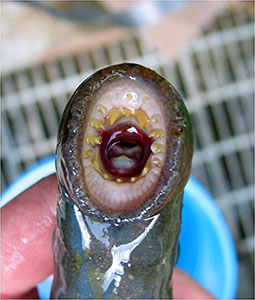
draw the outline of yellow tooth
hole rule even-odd
[[[118,179],[117,177],[116,182],[120,183],[124,181],[123,180],[119,178]]]
[[[87,144],[92,145],[97,145],[95,144],[100,145],[101,143],[101,138],[99,136],[91,134],[87,135],[85,140]]]
[[[149,135],[149,137],[161,138],[164,137],[164,131],[161,129],[153,129]]]
[[[161,167],[162,165],[162,161],[158,158],[156,157],[152,159],[152,163],[158,167]]]
[[[106,114],[107,110],[107,109],[104,105],[100,104],[97,104],[96,106],[96,110],[100,112],[104,115]]]
[[[111,177],[107,174],[102,171],[101,168],[99,160],[99,156],[97,150],[94,154],[92,161],[93,166],[96,171],[105,179],[107,180],[111,180]]]
[[[145,96],[145,98],[144,96],[142,100],[144,104],[145,103],[149,100],[149,98]]]
[[[144,167],[144,168],[140,176],[141,177],[145,176],[148,172],[149,170],[149,168],[148,167]]]
[[[93,155],[94,152],[90,149],[89,149],[85,151],[84,154],[84,158],[87,158]]]
[[[132,116],[132,112],[133,113],[131,109],[127,108],[123,108],[123,112],[125,117],[127,117],[127,118]]]
[[[150,167],[150,159],[148,159],[146,163],[140,176],[138,177],[142,177],[146,175],[150,169],[151,165]]]
[[[158,114],[153,114],[150,119],[152,123],[158,122],[160,119],[160,115]]]
[[[165,152],[165,146],[161,144],[157,143],[153,143],[151,146],[151,148],[152,152],[157,153],[161,153]]]
[[[95,152],[93,157],[92,162],[94,169],[100,173],[101,173],[101,167],[100,169],[99,159],[98,152]]]
[[[118,108],[113,108],[108,114],[106,117],[107,120],[110,126],[111,126],[116,122],[122,117],[123,117],[124,113]]]
[[[107,174],[102,172],[102,174],[103,178],[107,180],[111,180],[111,177]]]
[[[126,93],[126,96],[128,100],[131,100],[133,97],[131,93]]]
[[[101,120],[94,118],[93,117],[90,121],[90,126],[96,129],[103,129],[104,131],[105,127],[104,124]]]
[[[134,113],[134,115],[136,119],[141,127],[142,128],[143,128],[147,129],[150,125],[150,121],[147,115],[143,110],[137,109],[136,109]]]
[[[148,159],[145,165],[141,174],[137,177],[132,177],[130,180],[130,182],[134,182],[143,177],[148,173],[151,167],[150,164],[150,160]]]

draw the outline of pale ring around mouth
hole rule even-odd
[[[86,186],[98,205],[103,208],[114,213],[132,210],[141,204],[152,191],[160,174],[165,157],[165,144],[166,146],[164,119],[161,109],[157,102],[157,96],[150,87],[146,86],[139,82],[134,82],[129,79],[121,79],[116,82],[111,83],[99,90],[95,96],[96,100],[84,135],[83,154],[84,175]]]

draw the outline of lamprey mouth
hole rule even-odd
[[[57,165],[62,182],[73,192],[71,196],[78,205],[80,209],[100,218],[103,216],[109,219],[124,218],[137,218],[143,215],[151,216],[169,201],[189,176],[193,147],[192,130],[190,121],[184,104],[177,92],[168,82],[155,72],[139,65],[131,64],[122,64],[106,68],[95,73],[80,85],[70,100],[63,115],[59,132],[57,154],[62,158]],[[68,178],[68,183],[64,178]]]
[[[133,125],[125,124],[121,124],[102,133],[102,141],[100,147],[100,156],[103,168],[112,176],[116,178],[126,179],[130,179],[141,174],[148,159],[151,153],[150,147],[153,141],[151,137],[150,139],[147,134],[138,128]]]
[[[130,210],[140,205],[154,188],[161,171],[165,158],[166,139],[164,117],[162,110],[157,101],[157,95],[151,87],[141,82],[134,81],[129,78],[124,78],[109,83],[98,90],[95,95],[95,103],[85,130],[83,149],[84,178],[89,191],[93,194],[95,201],[109,211],[113,211],[117,212]]]

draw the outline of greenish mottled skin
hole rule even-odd
[[[104,69],[96,73],[81,84],[68,103],[62,118],[59,131],[56,161],[59,190],[59,198],[57,210],[58,222],[54,240],[55,270],[51,298],[56,299],[168,299],[172,297],[169,284],[176,259],[176,252],[181,223],[182,196],[184,187],[190,174],[191,163],[193,151],[193,141],[192,128],[188,113],[182,99],[173,87],[165,80],[153,71],[135,64],[121,64]],[[157,187],[145,204],[128,214],[119,216],[108,214],[95,206],[83,184],[82,172],[80,157],[82,136],[93,100],[93,93],[101,84],[119,77],[128,76],[146,78],[144,83],[153,85],[162,95],[165,118],[169,123],[165,126],[170,129],[167,133],[166,161]]]
[[[107,272],[111,267],[113,263],[113,257],[111,251],[115,245],[121,249],[121,245],[127,245],[143,233],[153,219],[145,220],[128,224],[121,224],[117,225],[106,222],[100,222],[90,217],[83,216],[84,223],[87,233],[90,238],[90,242],[89,247],[82,247],[81,232],[75,214],[74,208],[75,204],[71,201],[59,201],[58,211],[59,233],[58,231],[55,247],[62,249],[55,252],[55,260],[57,261],[55,273],[55,279],[53,287],[52,298],[85,299],[143,299],[147,298],[152,299],[168,299],[171,297],[169,288],[169,284],[173,267],[175,263],[177,241],[180,229],[181,210],[182,204],[180,195],[162,209],[153,227],[135,249],[131,251],[130,258],[127,263],[120,262],[116,269],[122,266],[124,271],[114,275],[122,276],[118,287],[116,287],[116,277],[113,278],[108,288],[104,288],[106,279],[105,276]],[[127,249],[131,250],[132,246],[127,246],[124,251]]]

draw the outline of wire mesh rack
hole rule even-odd
[[[244,10],[227,10],[219,16],[201,36],[192,42],[189,47],[180,53],[178,60],[172,63],[165,63],[156,51],[147,47],[135,35],[130,39],[122,41],[84,53],[80,53],[67,57],[26,68],[2,76],[2,147],[1,160],[2,188],[6,187],[26,169],[37,161],[55,152],[58,122],[66,102],[79,83],[96,70],[108,65],[126,61],[139,63],[156,70],[170,81],[183,96],[190,111],[195,133],[195,152],[192,171],[194,176],[201,181],[214,197],[226,219],[236,242],[240,263],[240,269],[245,276],[240,276],[239,297],[247,298],[252,297],[254,238],[253,224],[254,216],[254,170],[253,151],[254,147],[253,126],[254,62],[254,22],[251,15]]]

